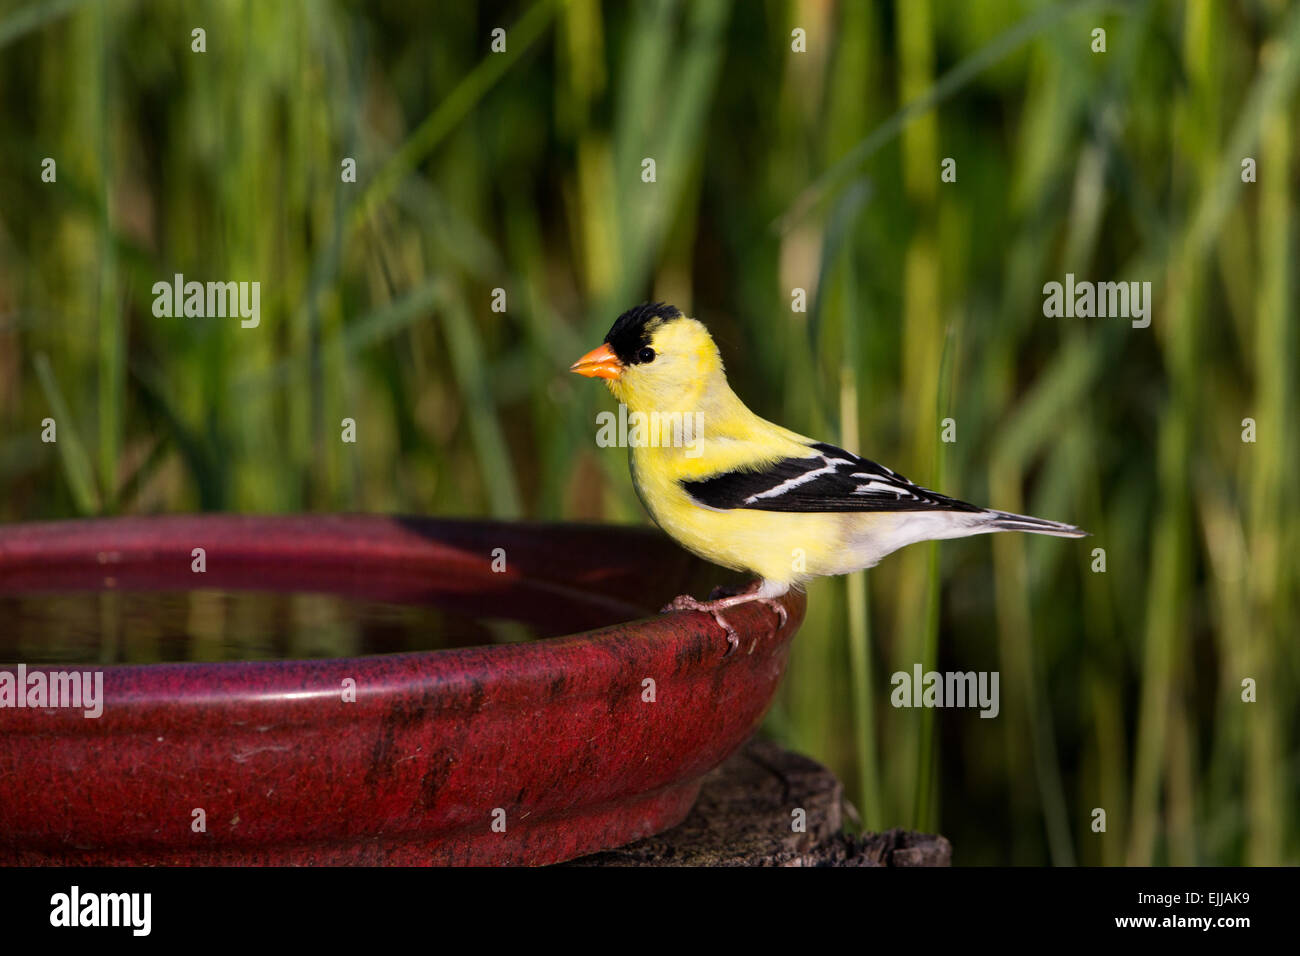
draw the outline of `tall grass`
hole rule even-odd
[[[838,771],[866,826],[914,825],[947,833],[961,862],[1300,863],[1300,650],[1292,623],[1300,610],[1300,508],[1289,489],[1300,470],[1295,203],[1300,11],[1285,2],[968,3],[952,0],[863,3],[543,0],[417,7],[209,0],[189,5],[14,0],[0,15],[0,517],[9,522],[115,512],[361,510],[642,522],[622,454],[593,446],[594,415],[610,397],[563,371],[631,302],[662,297],[711,323],[737,391],[761,414],[864,453],[950,495],[1076,523],[1094,533],[1082,542],[1004,535],[913,547],[843,581],[818,581],[768,730]],[[1043,317],[1042,286],[1067,274],[1152,282],[1153,323]],[[180,272],[193,279],[262,281],[262,325],[153,316],[151,286]],[[890,676],[913,668],[1001,672],[1001,714],[892,708]],[[356,420],[358,445],[338,441],[342,419]],[[57,183],[39,181],[42,158],[57,159]],[[57,419],[58,445],[39,440],[44,418]],[[356,158],[358,182],[340,182],[342,158]],[[189,51],[194,27],[206,28],[208,53]],[[507,29],[507,51],[490,52],[492,28]],[[1257,161],[1258,182],[1241,182],[1243,158]],[[944,157],[956,159],[957,182],[939,180]],[[957,441],[940,441],[940,420],[952,417]],[[793,29],[806,30],[807,52],[791,52]],[[1108,31],[1105,54],[1090,49],[1096,27]],[[792,310],[794,288],[807,290],[809,311]],[[656,159],[656,182],[640,179],[645,157]]]

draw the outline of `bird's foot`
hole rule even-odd
[[[742,589],[722,598],[716,596],[719,589],[715,589],[709,601],[700,601],[689,595],[680,595],[662,609],[661,613],[684,610],[699,611],[710,614],[727,635],[728,649],[724,656],[729,656],[739,645],[739,634],[721,614],[722,610],[752,601],[765,605],[775,613],[778,619],[778,630],[788,623],[788,612],[778,597],[763,596],[763,582],[757,581]]]
[[[760,603],[770,608],[776,615],[778,619],[778,630],[784,627],[788,621],[788,612],[785,606],[780,599],[774,598],[766,598],[764,599],[757,599]]]
[[[723,656],[729,656],[739,645],[739,636],[735,629],[725,619],[717,606],[718,601],[700,601],[689,595],[682,594],[678,596],[661,610],[661,613],[685,610],[698,611],[709,613],[726,634],[728,642],[728,649]]]

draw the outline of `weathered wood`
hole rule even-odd
[[[753,740],[705,779],[699,799],[685,821],[670,831],[622,847],[572,861],[565,865],[592,866],[945,866],[951,864],[951,846],[944,837],[896,830],[856,837],[843,832],[844,799],[842,785],[829,770],[812,760],[766,741]],[[804,833],[794,830],[795,810],[804,810]]]

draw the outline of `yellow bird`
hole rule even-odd
[[[785,609],[776,599],[814,577],[843,574],[874,566],[886,555],[911,543],[1001,531],[1020,531],[1079,538],[1088,533],[1068,524],[981,508],[922,488],[882,465],[770,423],[751,412],[729,387],[718,348],[704,325],[672,306],[659,303],[640,305],[619,316],[601,345],[571,365],[573,373],[604,379],[614,397],[627,406],[635,440],[629,441],[631,476],[640,500],[657,524],[684,547],[711,562],[761,577],[747,592],[704,602],[683,594],[665,609],[709,612],[726,633],[732,651],[739,637],[720,612],[745,602],[761,601],[785,620]]]

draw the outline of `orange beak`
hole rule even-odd
[[[624,370],[624,366],[607,343],[602,345],[584,355],[570,367],[570,371],[588,377],[596,377],[613,380],[620,378]]]

